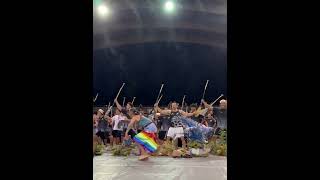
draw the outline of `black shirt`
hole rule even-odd
[[[98,126],[97,127],[98,131],[105,132],[110,131],[110,129],[108,121],[103,118],[98,121]]]
[[[180,119],[181,115],[182,114],[178,111],[175,112],[171,111],[170,115],[169,115],[171,123],[171,127],[183,127],[182,120]]]
[[[168,131],[168,130],[171,126],[171,121],[169,120],[171,120],[169,116],[160,116],[158,122],[159,122],[158,127],[160,130],[161,131]]]
[[[207,123],[208,121],[208,126],[210,127],[214,127],[216,123],[216,121],[212,116],[211,118],[207,117],[206,116]]]
[[[190,117],[191,119],[199,123],[201,123],[202,119],[200,115],[197,117],[194,115]]]
[[[227,127],[227,110],[225,109],[221,109],[218,107],[213,109],[215,117],[215,118],[217,121],[217,126],[223,129],[226,129]]]

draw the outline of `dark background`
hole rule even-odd
[[[206,99],[211,102],[221,94],[227,95],[227,59],[226,50],[198,44],[184,43],[164,42],[162,43],[148,43],[124,46],[116,48],[110,48],[94,51],[93,68],[93,85],[94,83],[93,97],[99,91],[99,96],[96,102],[97,105],[103,105],[108,104],[108,100],[112,102],[123,82],[127,83],[126,84],[119,98],[119,102],[122,102],[122,98],[126,96],[126,101],[130,101],[136,95],[135,104],[150,105],[154,103],[160,89],[161,83],[165,84],[162,92],[164,95],[161,104],[165,104],[173,100],[181,102],[185,93],[187,103],[200,102],[200,101],[207,78],[209,82],[206,92]]]
[[[50,3],[31,1],[23,1],[18,4],[14,1],[3,1],[10,4],[4,5],[3,11],[5,19],[2,23],[3,27],[3,54],[2,97],[3,108],[2,134],[4,173],[10,177],[18,177],[36,179],[43,179],[49,176],[55,179],[63,177],[70,179],[92,179],[92,151],[91,147],[92,109],[93,82],[92,71],[92,5],[91,1],[63,1],[50,1]],[[319,51],[306,40],[314,40],[318,33],[312,25],[316,24],[318,16],[312,16],[309,8],[318,7],[298,2],[268,3],[257,1],[242,1],[228,0],[228,173],[228,179],[258,179],[262,176],[268,179],[282,178],[287,179],[289,175],[301,179],[313,179],[317,172],[317,166],[311,166],[316,160],[318,153],[316,127],[318,107],[311,103],[317,101],[319,91],[316,86],[319,79],[316,73],[319,72],[314,56]],[[14,118],[18,115],[23,118]]]
[[[95,105],[105,105],[112,102],[123,82],[126,84],[119,98],[120,103],[125,96],[127,101],[131,101],[134,96],[136,97],[135,104],[150,105],[154,104],[162,83],[164,83],[162,105],[174,100],[181,103],[184,95],[186,95],[185,103],[200,103],[206,80],[210,81],[208,85],[205,97],[210,103],[222,94],[227,95],[227,0],[201,0],[197,1],[189,0],[174,0],[177,8],[171,13],[165,13],[163,6],[166,1],[160,0],[147,1],[141,0],[135,0],[129,1],[120,0],[105,2],[112,11],[112,15],[101,18],[94,5],[93,24],[93,97],[99,92],[99,96]]]

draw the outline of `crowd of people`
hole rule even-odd
[[[174,145],[175,148],[181,147],[186,148],[188,139],[188,135],[186,135],[189,129],[186,125],[186,120],[191,119],[192,120],[191,124],[197,124],[198,130],[203,131],[207,130],[212,131],[214,135],[219,135],[222,130],[227,130],[227,100],[223,99],[219,101],[219,106],[213,106],[202,99],[200,106],[196,104],[192,104],[188,107],[184,107],[185,111],[180,108],[178,102],[170,102],[168,106],[164,108],[160,108],[156,102],[153,109],[150,112],[141,108],[135,108],[130,101],[123,108],[115,98],[114,102],[116,106],[115,108],[100,109],[93,112],[93,152],[95,152],[95,148],[98,143],[103,144],[109,149],[115,145],[119,145],[128,140],[133,140],[139,148],[140,154],[139,160],[144,160],[148,158],[150,154],[156,151],[158,146],[162,144],[166,141],[171,141]],[[114,113],[112,113],[111,109],[114,109]]]

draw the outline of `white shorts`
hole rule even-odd
[[[184,132],[183,127],[170,127],[167,133],[167,137],[170,137],[174,139],[182,137],[184,137]]]

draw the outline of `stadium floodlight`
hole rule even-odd
[[[169,13],[173,12],[175,9],[175,4],[171,1],[166,1],[164,5],[164,10]]]
[[[104,17],[108,15],[109,15],[110,11],[108,7],[106,5],[102,4],[101,4],[97,7],[97,11],[100,16]]]

